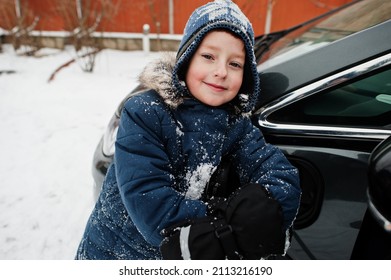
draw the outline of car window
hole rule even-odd
[[[344,9],[299,28],[294,31],[289,33],[271,45],[268,51],[264,54],[259,62],[258,68],[261,72],[264,68],[279,64],[281,61],[285,61],[324,46],[335,41],[383,22],[390,18],[391,10],[391,1],[377,0],[366,0]]]
[[[323,93],[318,93],[303,99],[278,110],[269,116],[268,120],[275,123],[287,123],[292,124],[315,125],[342,126],[365,128],[374,128],[391,129],[391,69],[389,69],[370,76]]]

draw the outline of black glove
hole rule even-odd
[[[163,259],[257,259],[267,258],[272,255],[280,255],[284,253],[286,237],[283,226],[283,215],[279,203],[272,198],[263,187],[258,184],[247,184],[236,191],[228,198],[212,197],[208,204],[208,213],[213,216],[197,219],[189,223],[176,225],[163,231],[164,239],[160,247]]]
[[[284,253],[286,237],[283,225],[283,216],[281,207],[278,202],[271,197],[263,187],[258,184],[247,184],[236,191],[224,202],[220,201],[214,205],[213,213],[218,213],[224,217],[227,222],[232,228],[239,251],[244,259],[257,259],[266,258],[271,255],[280,255]]]
[[[160,250],[163,259],[168,260],[188,259],[199,260],[212,260],[235,259],[239,259],[240,257],[238,253],[231,227],[227,224],[223,218],[207,217],[203,218],[200,218],[190,223],[177,225],[163,231],[164,238],[160,246]]]

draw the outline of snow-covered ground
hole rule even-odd
[[[78,64],[74,63],[58,72],[53,81],[48,82],[50,75],[60,66],[73,58],[73,50],[41,49],[41,57],[18,56],[10,45],[4,45],[0,58],[0,117],[0,259],[6,260],[61,259],[73,259],[87,219],[93,206],[91,167],[93,152],[110,118],[120,101],[136,84],[137,76],[146,63],[158,55],[157,53],[129,52],[105,50],[98,54],[94,73],[84,73]],[[4,73],[10,70],[16,73]]]

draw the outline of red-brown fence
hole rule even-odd
[[[97,31],[138,33],[142,32],[142,26],[146,23],[150,25],[152,33],[168,33],[181,34],[184,26],[191,12],[197,7],[210,1],[207,0],[110,0],[110,13],[106,13],[107,17],[103,17]],[[351,0],[237,0],[236,2],[252,22],[256,36],[265,32],[268,4],[272,4],[270,27],[271,32],[283,29],[297,24],[301,22],[340,6],[351,2]],[[38,23],[35,27],[35,30],[55,31],[68,30],[67,20],[59,9],[59,3],[68,3],[75,6],[75,0],[20,0],[22,10],[26,16],[25,21],[31,20],[36,16],[40,17]],[[4,9],[5,5],[14,5],[14,0],[0,0],[0,11],[4,11],[0,16],[0,27],[9,30],[16,21],[15,9]],[[84,0],[84,3],[89,2],[92,11],[89,16],[94,17],[94,11],[99,11],[99,4],[103,0]],[[169,7],[171,2],[172,6],[171,14]],[[170,22],[170,14],[172,15]]]

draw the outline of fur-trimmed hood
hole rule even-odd
[[[143,70],[139,76],[139,82],[144,88],[155,90],[162,98],[168,106],[174,109],[178,107],[183,102],[184,98],[187,98],[191,96],[184,81],[178,80],[178,74],[174,72],[177,60],[175,52],[165,52],[158,58],[148,64]],[[247,115],[252,111],[258,95],[257,91],[247,94],[240,94],[231,102],[236,109],[235,111],[240,114]]]
[[[139,77],[139,82],[146,88],[155,90],[158,94],[162,97],[166,104],[173,108],[175,108],[183,102],[183,96],[180,96],[177,89],[176,90],[173,84],[173,70],[175,65],[176,59],[175,53],[171,52],[167,52],[162,54],[159,58],[151,62],[144,68]]]

